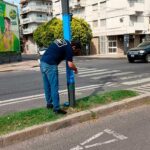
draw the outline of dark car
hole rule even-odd
[[[128,50],[127,55],[128,61],[131,63],[135,61],[136,60],[144,60],[146,62],[150,62],[150,41],[146,41],[144,42],[143,42],[136,47],[137,48],[132,48]]]

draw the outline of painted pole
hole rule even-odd
[[[71,26],[70,28],[71,16],[69,10],[69,0],[61,0],[62,6],[62,11],[63,27],[63,31],[64,39],[65,39],[69,41],[71,41]],[[74,107],[75,105],[75,82],[74,73],[68,66],[67,61],[66,63],[66,68],[67,80],[68,96],[69,102],[69,106]]]

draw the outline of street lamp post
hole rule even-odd
[[[71,16],[69,12],[69,0],[61,0],[62,7],[62,11],[63,25],[63,31],[64,39],[69,40],[67,41],[71,41],[71,28],[70,26]],[[68,66],[67,62],[66,63],[67,80],[67,84],[68,92],[69,106],[73,107],[74,105],[75,107],[75,84],[74,73]]]

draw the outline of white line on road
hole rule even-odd
[[[150,78],[143,78],[145,79],[140,79],[132,81],[126,82],[122,82],[122,84],[127,85],[133,85],[142,83],[149,82],[150,80]]]
[[[95,80],[103,78],[112,77],[117,76],[121,76],[129,74],[132,74],[134,72],[122,72],[120,73],[110,74],[102,76],[94,77],[92,77],[92,79],[96,79]]]
[[[86,149],[99,146],[107,144],[113,143],[119,140],[115,139],[113,139],[105,142],[99,143],[92,144],[94,145],[89,145],[85,146]]]
[[[88,139],[82,143],[81,144],[81,145],[85,145],[86,144],[99,137],[104,134],[102,133],[104,132],[101,132],[97,134]]]
[[[79,74],[79,75],[83,74],[96,72],[100,72],[108,70],[109,69],[103,69],[99,70],[93,70],[91,71],[87,70],[89,71],[84,71],[80,73]]]
[[[37,94],[39,95],[34,95],[23,97],[17,98],[6,100],[0,101],[0,106],[10,105],[11,104],[18,103],[22,102],[35,100],[39,99],[44,98],[44,94]],[[102,86],[102,84],[94,84],[96,85],[91,85],[80,87],[78,87],[74,90],[79,91],[83,91],[93,89],[95,89]],[[60,95],[65,94],[63,93],[67,93],[67,89],[63,90],[61,90],[59,91]]]
[[[119,72],[121,70],[111,70],[113,71],[100,72],[89,74],[83,75],[78,76],[80,77],[86,77],[90,76],[101,75],[111,73]]]
[[[125,136],[114,131],[110,129],[106,129],[102,132],[100,132],[96,134],[82,143],[79,143],[81,144],[76,146],[76,147],[69,149],[72,150],[80,150],[87,149],[100,146],[116,142],[120,140],[125,140],[129,138]],[[109,138],[109,135],[111,139],[106,141],[101,142],[92,144],[90,145],[86,145],[88,144],[92,141],[99,138],[100,136],[102,140],[102,138],[105,133]]]

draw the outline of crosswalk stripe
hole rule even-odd
[[[79,75],[84,74],[96,72],[100,72],[108,70],[109,69],[103,69],[99,70],[95,70],[83,72],[79,73]]]
[[[135,73],[133,72],[122,72],[120,73],[116,73],[112,75],[114,76],[120,76],[130,74]]]
[[[105,75],[96,77],[92,77],[91,79],[95,79],[95,80],[104,78],[117,76],[121,76],[133,73],[134,72],[120,72],[122,73],[117,73]]]
[[[140,79],[132,81],[124,82],[122,82],[122,84],[127,85],[133,85],[142,83],[147,82],[149,82],[150,80],[150,78],[143,78],[145,79]]]
[[[81,75],[78,77],[86,77],[90,76],[101,75],[111,73],[119,72],[121,70],[110,70],[112,71],[107,71],[94,73],[91,74]]]

